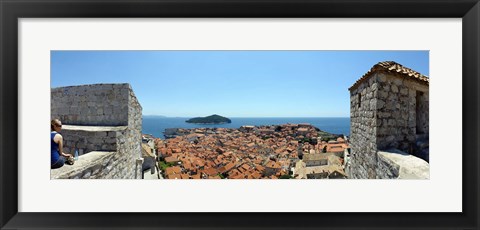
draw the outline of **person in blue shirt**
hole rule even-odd
[[[63,166],[65,163],[66,159],[73,157],[72,154],[65,154],[63,151],[63,139],[62,135],[58,132],[60,132],[62,128],[62,124],[60,120],[58,119],[53,119],[51,122],[51,169],[59,168]]]

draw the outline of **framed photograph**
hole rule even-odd
[[[52,151],[50,178],[56,179],[287,179],[430,179],[429,155],[429,51],[423,50],[378,51],[344,50],[78,50],[52,50],[51,54],[51,137],[62,143]],[[378,157],[364,153],[379,149]]]
[[[479,1],[417,1],[413,2],[391,1],[364,2],[338,1],[185,1],[38,1],[1,1],[2,68],[1,85],[1,229],[39,228],[144,228],[175,229],[179,228],[260,229],[268,228],[357,229],[364,228],[409,229],[443,228],[452,229],[478,229],[478,38]],[[49,147],[44,136],[49,121],[51,125],[51,155],[43,154]]]

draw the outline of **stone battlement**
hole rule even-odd
[[[422,159],[414,156],[395,149],[385,151],[378,151],[378,161],[377,174],[379,179],[390,179],[394,178],[399,179],[429,179],[429,163]]]
[[[73,154],[76,148],[78,150],[80,155],[93,151],[117,151],[117,147],[123,142],[126,142],[121,137],[125,135],[125,131],[127,130],[128,126],[81,126],[63,125],[62,130],[62,135],[69,138],[64,140],[64,152]]]
[[[61,133],[64,140],[64,152],[73,154],[77,148],[80,156],[73,166],[66,165],[59,169],[51,170],[51,178],[57,179],[66,178],[83,178],[132,179],[137,178],[142,167],[137,165],[138,160],[141,159],[141,145],[142,109],[129,84],[95,84],[86,85],[51,88],[51,119],[57,118],[61,120],[63,124]]]
[[[141,111],[141,107],[129,84],[123,84],[98,84],[60,87],[51,89],[51,116],[60,119],[63,123],[71,125],[108,126],[128,126],[130,122],[136,122],[130,119],[129,113],[136,113],[132,109],[137,108]]]
[[[84,155],[80,156],[74,165],[65,165],[59,169],[51,170],[51,179],[89,179],[104,178],[104,175],[108,174],[113,167],[113,157],[117,152],[107,152],[95,151]]]

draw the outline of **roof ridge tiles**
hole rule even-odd
[[[394,61],[383,61],[376,64],[366,73],[352,85],[349,89],[350,90],[354,88],[360,84],[362,82],[371,76],[373,72],[380,71],[392,72],[402,74],[416,80],[429,84],[429,77],[418,72],[414,70],[404,66]]]

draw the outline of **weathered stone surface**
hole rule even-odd
[[[393,82],[395,86],[396,85],[399,86],[403,85],[403,80],[399,78],[394,78]]]
[[[377,170],[377,175],[381,175],[381,178],[385,178],[412,179],[429,179],[429,164],[425,161],[420,158],[414,156],[397,150],[392,150],[388,151],[378,151],[379,161],[379,166]]]
[[[383,100],[379,100],[381,99],[377,100],[376,110],[380,110],[384,107],[385,103],[385,101]]]
[[[80,178],[85,172],[89,172],[91,176],[91,169],[98,167],[98,165],[101,165],[104,160],[109,158],[113,156],[116,152],[106,152],[94,151],[84,155],[80,156],[78,160],[72,165],[66,165],[58,169],[51,170],[51,179],[61,179]]]
[[[77,125],[89,125],[112,126],[125,126],[128,122],[128,107],[120,107],[117,105],[128,105],[128,99],[131,89],[129,84],[96,84],[92,85],[71,86],[51,89],[51,118],[60,118],[64,124]],[[109,119],[104,118],[109,117]]]
[[[391,91],[394,93],[398,93],[398,89],[397,85],[391,85]]]
[[[383,86],[383,91],[387,92],[387,94],[390,90],[391,92],[390,84],[386,83],[384,83]]]
[[[379,99],[383,99],[383,100],[387,98],[388,96],[388,92],[387,92],[383,90],[377,92],[379,93],[377,94]]]
[[[395,140],[395,136],[391,136],[391,135],[387,137],[386,140],[388,142],[393,142],[391,141]]]
[[[381,82],[385,82],[386,80],[386,75],[384,74],[378,74],[377,77],[378,81]]]
[[[115,133],[119,130],[125,130],[128,128],[125,126],[116,127],[102,126],[81,126],[63,125],[62,130],[62,135],[64,135],[64,152],[69,153],[73,153],[76,148],[80,152],[80,154],[98,150],[111,151],[116,151],[117,148],[116,143],[116,138]],[[104,144],[110,144],[106,146],[108,147],[101,148]],[[107,133],[113,133],[109,135]]]

